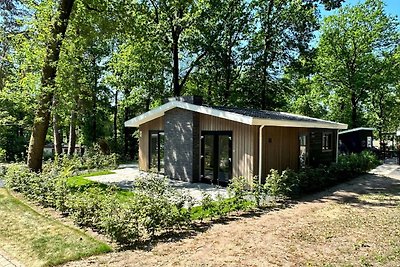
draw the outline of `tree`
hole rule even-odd
[[[249,63],[250,67],[246,71],[245,75],[247,80],[243,86],[244,90],[257,95],[250,105],[263,109],[275,109],[282,105],[282,98],[276,97],[283,94],[284,90],[280,82],[284,67],[288,65],[309,47],[309,43],[313,37],[313,32],[318,28],[317,10],[312,2],[273,0],[266,1],[252,1],[251,5],[255,16],[255,28],[252,33],[249,45],[249,49],[251,56]]]
[[[56,72],[57,72],[57,63],[59,59],[62,44],[67,28],[74,2],[74,0],[60,0],[54,22],[50,29],[51,39],[48,41],[46,55],[42,69],[41,86],[42,87],[35,115],[34,123],[32,129],[28,153],[28,165],[31,170],[40,171],[42,167],[42,160],[45,141],[50,119],[51,108],[54,92]]]
[[[375,67],[381,69],[380,74],[372,79],[369,80],[369,93],[365,103],[366,117],[370,125],[376,127],[380,141],[383,140],[383,132],[395,132],[400,124],[400,52],[400,48],[399,46],[397,53],[393,55],[386,55],[382,58],[375,57],[373,61]]]
[[[318,46],[318,57],[317,62],[318,68],[318,72],[327,93],[336,99],[331,109],[335,112],[347,115],[341,121],[348,123],[351,128],[361,126],[363,118],[361,112],[363,104],[366,100],[370,92],[377,88],[377,83],[382,72],[385,67],[381,64],[378,68],[375,64],[375,58],[382,58],[393,53],[399,43],[398,21],[395,17],[385,14],[383,1],[378,0],[368,0],[364,3],[358,4],[352,7],[347,6],[340,9],[337,14],[328,17],[324,20],[321,37]]]
[[[204,95],[209,102],[217,104],[224,104],[234,102],[235,94],[245,62],[246,56],[246,46],[248,42],[251,20],[251,12],[248,2],[241,0],[216,1],[212,0],[207,8],[200,27],[201,37],[198,41],[207,53],[207,55],[200,64],[198,72],[193,74],[191,81],[189,80],[188,90],[197,91],[202,87],[207,90]]]

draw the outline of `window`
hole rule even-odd
[[[162,131],[154,130],[150,130],[149,133],[149,170],[155,172],[164,173],[164,132]]]
[[[322,151],[330,151],[332,150],[332,146],[333,136],[332,132],[324,132],[322,135]]]
[[[308,155],[307,138],[307,134],[300,134],[299,137],[299,156],[300,166],[301,168],[305,168],[307,166],[308,162]]]

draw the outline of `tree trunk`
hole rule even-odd
[[[114,149],[117,150],[117,141],[118,135],[117,137],[118,125],[117,126],[118,118],[118,91],[117,89],[115,93],[114,106],[114,139]]]
[[[94,85],[92,95],[92,136],[92,142],[93,144],[96,143],[97,137],[97,85],[98,87],[97,80],[97,75],[95,75]],[[95,65],[95,58],[93,61],[93,68]]]
[[[73,110],[71,111],[70,122],[69,139],[68,148],[68,155],[72,156],[75,152],[76,142],[76,114],[75,110]]]
[[[264,41],[264,45],[262,63],[262,69],[261,92],[261,109],[266,110],[264,109],[271,108],[268,104],[267,106],[267,85],[268,69],[270,62],[268,59],[268,53],[270,53],[272,42],[271,38],[272,32],[272,26],[271,21],[270,21],[274,5],[274,0],[270,0],[268,3],[268,8],[266,14],[267,17],[265,22],[264,23],[264,35],[265,33]]]
[[[59,127],[59,117],[57,113],[58,112],[54,112],[53,117],[53,139],[55,155],[61,155],[62,153],[62,138],[61,133]],[[57,96],[53,96],[53,106],[56,107],[58,103],[56,97]]]
[[[231,61],[232,55],[232,49],[231,42],[230,40],[228,46],[228,50],[225,61],[226,66],[225,85],[225,90],[223,94],[226,102],[229,103],[230,98],[231,94],[231,85],[232,67],[232,59]]]
[[[357,102],[355,93],[352,93],[351,98],[351,104],[352,114],[351,121],[352,123],[351,128],[356,128],[358,125],[358,120],[357,115],[358,117],[357,110]]]
[[[180,79],[179,74],[179,33],[175,30],[173,30],[172,36],[173,42],[172,46],[173,60],[173,92],[174,96],[180,96],[181,94],[181,89],[179,79]]]
[[[50,119],[50,110],[52,102],[58,59],[59,61],[60,51],[74,3],[74,0],[60,0],[59,11],[59,16],[56,20],[51,30],[52,36],[47,47],[46,56],[42,70],[41,86],[42,90],[39,103],[35,115],[34,124],[33,124],[28,153],[28,158],[27,162],[30,169],[37,172],[41,171],[42,167],[42,160],[45,141]]]
[[[129,127],[123,127],[124,135],[124,155],[128,155],[129,151],[129,146],[130,134]],[[129,120],[131,115],[130,113],[130,109],[128,105],[125,105],[124,108],[124,121],[125,121]],[[124,95],[125,99],[127,98],[130,93],[129,89],[125,87],[124,91]]]

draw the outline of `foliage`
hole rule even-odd
[[[233,177],[230,182],[227,188],[228,193],[231,198],[232,198],[234,206],[234,209],[240,210],[245,202],[245,198],[249,191],[249,184],[246,178],[241,176],[237,177]]]
[[[1,148],[0,149],[0,163],[3,162],[5,162],[6,158],[6,150]]]
[[[50,160],[44,163],[43,170],[44,172],[48,172],[56,170],[66,172],[76,173],[77,172],[87,170],[104,170],[115,169],[117,166],[117,155],[113,153],[114,154],[106,154],[102,152],[98,149],[98,146],[94,146],[94,148],[89,148],[82,157],[77,155],[70,156],[66,155],[56,156],[54,161]]]
[[[316,62],[318,71],[319,83],[323,88],[328,99],[332,119],[348,123],[351,128],[362,126],[367,118],[363,118],[364,108],[368,106],[371,100],[368,96],[394,85],[390,73],[394,71],[398,73],[398,60],[394,58],[400,39],[400,35],[398,30],[399,22],[397,18],[385,13],[384,4],[381,0],[368,0],[351,7],[347,6],[340,9],[338,13],[326,18],[321,29],[321,37],[319,42]],[[391,105],[385,105],[387,109]],[[371,101],[372,104],[378,99]],[[372,119],[371,124],[375,124]]]
[[[363,151],[361,154],[340,155],[337,163],[334,163],[328,167],[324,166],[321,166],[317,168],[305,168],[296,173],[291,170],[284,170],[281,175],[275,170],[271,170],[268,176],[265,184],[265,188],[270,196],[280,197],[283,196],[297,197],[304,194],[317,192],[337,184],[351,179],[361,174],[365,173],[379,164],[379,162],[374,154],[368,151]]]
[[[289,169],[285,170],[280,175],[277,170],[271,169],[266,179],[266,183],[264,185],[265,190],[269,196],[278,197],[290,196],[291,195],[296,194],[297,189],[296,186],[300,183],[299,178],[297,174],[293,171]]]

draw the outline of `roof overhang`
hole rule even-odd
[[[171,101],[125,122],[125,127],[138,127],[140,125],[160,117],[164,115],[168,111],[175,108],[179,108],[199,113],[233,121],[249,125],[281,126],[282,127],[298,127],[317,128],[340,129],[347,129],[347,124],[343,124],[324,120],[316,119],[312,119],[316,121],[305,121],[283,120],[278,120],[262,118],[258,118],[227,111],[224,111],[209,107],[196,105],[190,103],[179,101]],[[290,114],[292,116],[307,118],[307,117],[298,115]]]
[[[339,134],[343,134],[352,132],[364,130],[371,131],[375,130],[375,128],[359,127],[357,128],[355,128],[343,131],[340,131]]]

